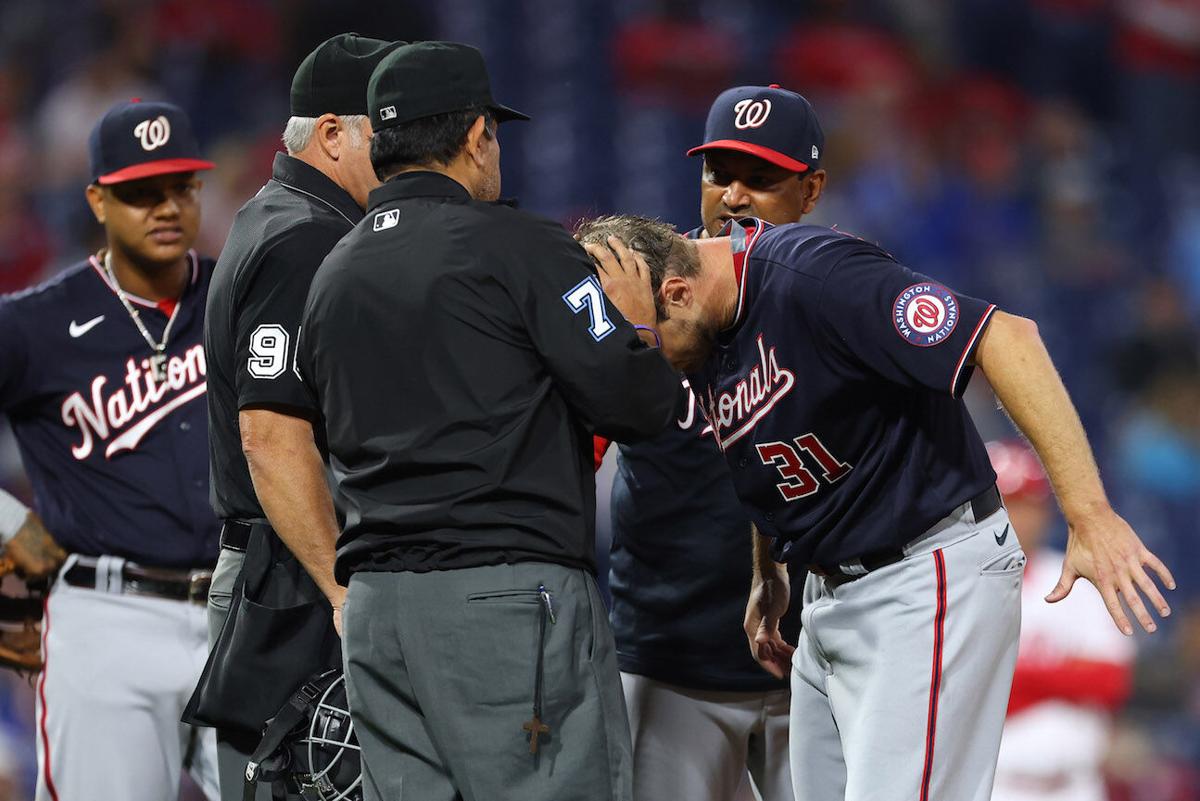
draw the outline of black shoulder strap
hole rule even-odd
[[[290,732],[307,717],[314,704],[328,685],[328,672],[299,688],[274,718],[269,722],[257,747],[251,756],[246,768],[243,796],[243,801],[254,801],[257,783],[261,781],[269,781],[275,784],[283,779],[289,766],[284,759],[272,759],[283,744]],[[278,789],[273,787],[273,797]]]

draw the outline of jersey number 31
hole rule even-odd
[[[785,501],[794,501],[811,495],[819,491],[820,483],[802,461],[799,452],[807,453],[819,466],[824,480],[830,484],[836,483],[851,470],[852,466],[840,461],[829,452],[815,434],[809,433],[794,438],[793,443],[775,442],[757,444],[756,449],[764,465],[774,465],[785,481],[775,484]]]

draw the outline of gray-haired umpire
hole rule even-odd
[[[214,273],[208,298],[205,340],[208,374],[212,504],[222,521],[221,551],[209,598],[210,643],[215,642],[230,608],[230,597],[251,537],[279,537],[312,578],[309,583],[301,570],[291,591],[296,605],[325,597],[339,610],[344,591],[333,579],[334,542],[339,528],[323,471],[319,411],[292,368],[297,325],[312,277],[324,256],[362,218],[369,191],[379,185],[369,161],[371,126],[366,114],[366,87],[373,68],[398,44],[344,33],[321,43],[298,66],[291,88],[291,115],[282,138],[288,153],[276,155],[270,181],[238,212]],[[227,801],[242,798],[242,776],[259,737],[218,728],[221,795]],[[277,710],[296,688],[277,676],[279,698],[272,705]],[[258,799],[270,798],[270,785],[260,784]],[[327,615],[330,607],[315,603],[314,614]],[[262,695],[256,687],[245,692]]]
[[[501,204],[497,122],[528,118],[493,101],[481,53],[463,44],[429,42],[399,47],[375,69],[367,96],[373,127],[372,162],[384,185],[371,193],[367,216],[329,255],[314,278],[302,323],[297,364],[326,418],[330,457],[349,516],[338,544],[336,575],[349,584],[342,641],[351,709],[363,753],[366,799],[477,800],[630,799],[631,747],[611,631],[594,578],[594,484],[590,432],[637,439],[660,432],[672,418],[681,385],[655,347],[656,331],[636,331],[631,322],[653,322],[653,308],[640,309],[629,322],[603,297],[592,261],[561,226]],[[631,285],[649,282],[641,272],[619,277]]]

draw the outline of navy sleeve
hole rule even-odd
[[[34,381],[32,365],[27,346],[28,341],[18,318],[18,308],[11,298],[0,298],[0,342],[3,346],[0,356],[0,410],[7,411],[31,396],[34,391]]]
[[[247,286],[240,288],[235,315],[236,392],[239,410],[254,405],[283,406],[311,415],[318,411],[313,398],[294,368],[299,325],[312,278],[323,259],[340,238],[339,232],[313,226],[290,231],[278,242],[272,243]]]
[[[553,223],[543,222],[535,263],[514,265],[513,291],[530,339],[571,407],[599,434],[622,442],[654,435],[671,421],[681,389],[679,378],[658,350],[649,348],[638,337],[635,329],[605,297],[590,257],[568,233]]]
[[[954,291],[930,278],[907,269],[878,247],[844,234],[824,255],[836,261],[823,282],[818,307],[819,319],[834,349],[885,378],[902,385],[924,387],[959,397],[966,386],[973,370],[970,363],[975,348],[996,306],[992,304]]]

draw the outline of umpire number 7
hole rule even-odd
[[[840,461],[829,452],[815,434],[809,433],[795,438],[794,443],[776,442],[757,444],[756,449],[764,465],[774,465],[785,481],[775,484],[785,501],[792,501],[809,496],[819,491],[820,485],[813,473],[803,465],[799,452],[806,452],[820,467],[823,479],[829,484],[836,483],[851,470],[852,466]]]
[[[589,276],[562,296],[565,303],[576,314],[586,309],[589,315],[589,332],[595,341],[600,341],[617,329],[607,316],[602,290],[595,276]]]

